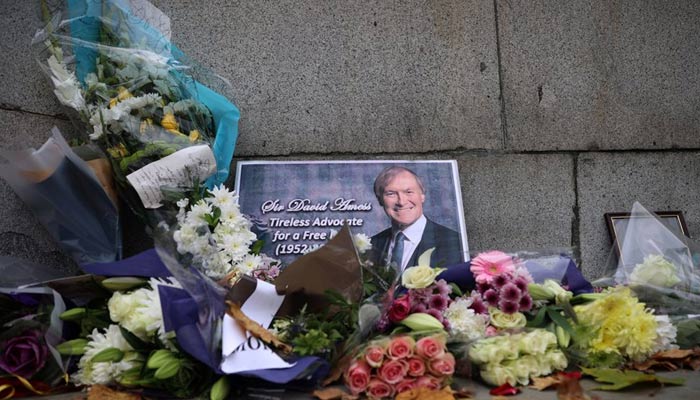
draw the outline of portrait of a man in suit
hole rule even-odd
[[[391,265],[401,272],[409,267],[417,265],[418,257],[428,249],[435,248],[431,256],[431,265],[444,267],[463,262],[464,260],[459,234],[455,231],[431,220],[423,213],[423,206],[426,200],[426,191],[420,177],[411,170],[401,166],[392,166],[384,169],[376,178],[374,184],[374,194],[391,222],[391,226],[372,237],[372,247],[370,259],[375,265]]]

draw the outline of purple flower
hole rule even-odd
[[[375,327],[379,332],[384,332],[388,331],[389,327],[391,326],[391,322],[389,320],[387,315],[383,315],[379,320],[377,320]]]
[[[510,281],[510,276],[509,276],[505,274],[500,274],[502,275],[495,276],[491,282],[493,286],[494,287],[498,289],[502,288],[502,287]]]
[[[0,344],[0,368],[8,373],[13,374],[29,379],[41,369],[46,364],[48,353],[48,349],[42,339],[42,333],[38,330],[27,330],[20,335],[9,339]]]
[[[433,288],[432,290],[432,285],[428,287],[421,289],[412,289],[408,291],[412,304],[416,304],[423,303],[427,302],[427,300],[432,294]]]
[[[527,292],[528,288],[528,282],[526,278],[522,277],[519,277],[515,279],[514,283],[523,293]]]
[[[513,302],[517,303],[521,298],[522,294],[521,290],[513,283],[508,283],[501,288],[500,293],[502,299],[509,302]]]
[[[470,308],[474,310],[475,313],[480,314],[486,314],[488,310],[486,306],[480,296],[476,295],[477,296],[472,296],[472,303],[470,307]]]
[[[498,306],[500,310],[507,314],[513,314],[517,312],[518,312],[520,305],[516,302],[508,301],[504,299],[503,299],[499,302]]]
[[[452,291],[452,287],[443,279],[441,279],[435,283],[435,286],[439,294],[444,296],[448,296]]]
[[[528,294],[526,294],[521,297],[519,304],[519,311],[528,311],[531,309],[533,304],[531,296]]]
[[[414,305],[411,310],[411,313],[426,313],[428,309],[428,308],[425,304],[421,303]]]
[[[441,312],[435,309],[428,309],[426,313],[436,318],[438,321],[443,322],[444,318]]]
[[[494,306],[498,304],[499,300],[499,296],[498,292],[494,289],[490,289],[483,293],[483,298],[486,302],[487,303]]]
[[[488,283],[484,282],[480,283],[477,282],[476,287],[478,292],[483,293],[492,288],[492,286]]]
[[[445,294],[445,296],[438,294],[431,296],[428,303],[430,308],[440,310],[438,311],[443,311],[447,308],[448,304],[448,298]]]

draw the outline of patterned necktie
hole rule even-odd
[[[391,263],[396,269],[398,273],[401,273],[402,267],[402,260],[403,256],[404,244],[405,235],[400,231],[395,238],[391,259]]]

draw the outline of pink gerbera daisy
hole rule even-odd
[[[490,283],[494,277],[506,273],[510,273],[514,271],[514,265],[511,256],[499,251],[489,251],[491,252],[482,253],[472,260],[470,268],[471,272],[474,274],[476,282],[482,283],[486,282]]]

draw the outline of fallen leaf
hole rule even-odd
[[[333,387],[335,388],[328,388],[316,390],[311,394],[321,400],[352,400],[360,398],[347,392],[342,389]]]
[[[604,368],[581,368],[585,374],[593,377],[597,382],[604,383],[609,383],[609,385],[600,385],[593,390],[617,390],[628,387],[635,384],[643,382],[657,382],[661,384],[683,385],[685,380],[681,378],[667,378],[645,373],[640,371],[628,370],[623,371],[614,369]]]
[[[581,373],[577,371],[569,373],[559,373],[557,376],[560,382],[557,386],[557,396],[558,400],[587,400],[589,398],[584,392],[580,384]]]
[[[88,391],[87,400],[139,400],[142,398],[139,394],[115,390],[103,385],[91,385]]]
[[[452,390],[448,387],[439,390],[431,390],[425,387],[420,387],[403,392],[398,394],[395,398],[395,400],[455,400]]]
[[[661,351],[656,353],[649,358],[653,359],[683,359],[691,355],[696,354],[695,350],[689,349],[672,349],[674,350]]]
[[[226,301],[227,306],[228,304],[227,312],[231,317],[253,336],[274,347],[286,353],[289,353],[293,350],[291,346],[281,341],[273,334],[258,323],[247,316],[243,313],[238,304],[230,301]]]
[[[529,386],[530,387],[537,390],[542,391],[556,385],[560,384],[560,378],[556,375],[553,375],[545,377],[533,377]]]

